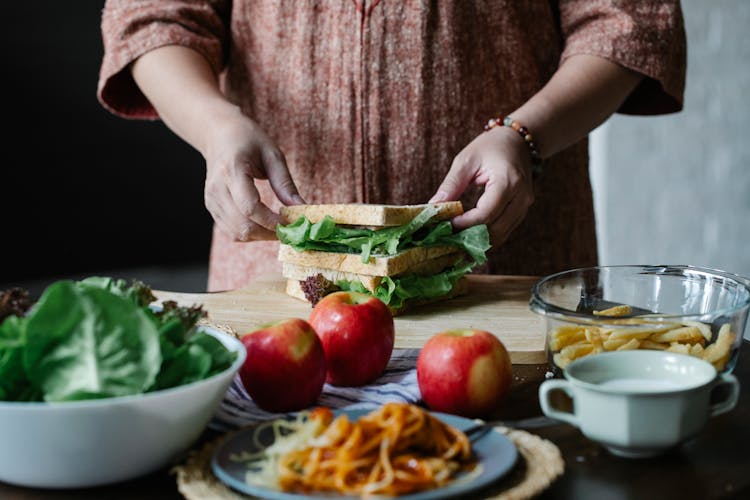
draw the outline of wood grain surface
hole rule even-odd
[[[469,275],[469,293],[464,296],[420,307],[395,319],[396,339],[394,348],[421,348],[432,335],[444,330],[458,328],[470,328],[486,330],[496,335],[503,343],[510,354],[513,364],[538,364],[546,362],[544,334],[544,319],[529,310],[530,291],[537,278],[525,276]],[[285,283],[280,276],[271,276],[257,281],[252,287],[238,290],[203,294],[155,291],[158,301],[174,300],[183,305],[202,304],[208,313],[206,323],[241,335],[254,329],[262,324],[290,317],[308,318],[311,311],[311,305],[284,294]]]

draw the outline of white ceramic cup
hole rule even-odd
[[[660,351],[635,350],[604,353],[577,359],[564,370],[565,380],[549,380],[542,383],[539,389],[540,404],[545,415],[577,426],[585,436],[600,443],[616,455],[635,458],[653,456],[666,451],[698,433],[709,418],[726,412],[735,407],[739,394],[739,383],[733,375],[726,373],[718,375],[710,363],[691,356]],[[573,402],[572,412],[554,406],[552,394],[562,390]],[[728,386],[724,399],[717,402],[710,402],[712,392],[719,386]]]

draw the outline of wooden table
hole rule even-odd
[[[546,362],[544,318],[532,312],[529,308],[530,291],[539,278],[524,276],[468,275],[468,291],[465,295],[415,308],[407,314],[395,317],[395,348],[421,348],[432,335],[442,330],[470,328],[486,330],[496,334],[503,342],[514,364],[537,364]],[[277,275],[269,275],[254,282],[251,288],[204,294],[155,291],[158,301],[173,300],[184,305],[201,304],[208,313],[208,323],[239,334],[254,330],[260,325],[288,317],[308,318],[312,309],[309,303],[292,297],[285,293],[286,282]]]
[[[561,450],[566,463],[566,471],[540,498],[609,499],[683,499],[750,498],[750,342],[744,340],[735,374],[742,384],[738,405],[733,411],[710,420],[700,435],[669,454],[648,460],[629,460],[612,456],[599,445],[584,438],[578,429],[562,423],[530,431],[555,443]],[[397,319],[397,347],[419,347],[436,328],[471,326],[488,328],[504,340],[513,359],[514,383],[505,407],[498,417],[505,419],[518,419],[541,415],[537,393],[549,367],[545,364],[543,329],[540,318],[528,310],[529,291],[536,279],[528,277],[472,276],[470,295],[425,308],[413,315]],[[260,323],[279,318],[280,314],[304,317],[309,313],[310,305],[284,295],[279,280],[271,280],[261,287],[220,294],[188,294],[158,291],[159,300],[174,299],[183,304],[200,303],[205,305],[213,322],[240,333]],[[0,483],[0,499],[17,500],[182,499],[176,487],[176,479],[167,469],[139,479],[111,486],[84,490],[37,490]],[[200,440],[206,440],[218,436],[212,431],[207,431]],[[29,446],[44,446],[44,443],[29,443]]]
[[[562,451],[566,464],[566,472],[541,495],[541,499],[685,499],[750,498],[750,342],[745,340],[741,349],[740,360],[734,372],[742,384],[738,405],[733,411],[710,420],[702,433],[673,452],[657,458],[641,460],[627,460],[610,455],[600,446],[583,437],[577,429],[566,424],[559,424],[531,431],[554,442]],[[121,499],[166,500],[183,498],[177,490],[175,477],[166,470],[135,480],[107,487],[65,491],[28,489],[0,483],[0,498],[7,500],[116,500]],[[541,415],[536,393],[547,369],[547,365],[514,365],[515,382],[506,407],[500,417],[512,419]],[[202,439],[214,437],[213,433],[207,432]],[[43,443],[29,443],[30,446],[43,446]]]

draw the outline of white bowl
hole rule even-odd
[[[235,374],[243,363],[246,355],[243,344],[235,338],[217,330],[201,327],[203,331],[215,337],[237,356],[231,367],[207,379],[177,387],[140,395],[86,401],[47,403],[0,402],[0,481],[23,486],[43,488],[77,488],[97,486],[126,480],[155,471],[169,464],[196,441],[214,414]]]
[[[739,381],[730,373],[718,374],[710,363],[692,356],[664,351],[628,350],[602,353],[577,359],[564,370],[565,379],[544,380],[539,389],[539,400],[544,414],[578,427],[586,437],[603,445],[613,454],[628,458],[647,458],[666,452],[699,433],[710,418],[732,410],[736,405],[740,390]],[[551,395],[557,391],[564,392],[573,401],[572,409],[556,407],[558,400]],[[719,386],[724,386],[724,391],[714,391]]]

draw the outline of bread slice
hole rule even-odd
[[[406,313],[416,307],[445,300],[461,295],[465,295],[468,291],[468,280],[464,277],[457,281],[450,293],[445,295],[429,299],[405,301],[399,308],[388,306],[394,316]],[[300,285],[300,281],[292,279],[288,279],[286,283],[286,293],[295,298],[308,302]]]
[[[286,293],[291,296],[298,299],[309,302],[305,296],[304,292],[301,287],[301,284],[299,280],[291,279],[287,279],[286,284]]]
[[[376,276],[392,276],[406,272],[416,265],[429,260],[448,254],[457,253],[457,248],[448,246],[424,247],[411,248],[394,255],[388,256],[372,255],[367,263],[363,263],[360,254],[355,254],[315,251],[311,250],[298,251],[286,244],[281,244],[279,248],[278,261],[305,266],[312,266],[320,268],[337,270],[343,272]]]
[[[307,266],[295,264],[288,262],[283,262],[282,267],[282,273],[283,277],[299,281],[304,280],[310,276],[320,274],[328,280],[334,283],[341,281],[360,281],[366,289],[373,293],[382,281],[383,276],[362,274],[341,271],[337,269],[328,269],[318,266]],[[455,252],[424,261],[417,264],[408,269],[408,274],[430,275],[436,274],[457,263],[462,256],[460,252]]]
[[[383,276],[376,276],[352,273],[312,266],[305,266],[284,262],[282,269],[282,276],[289,280],[302,281],[311,276],[320,274],[328,280],[334,283],[341,281],[360,281],[366,289],[373,293],[382,281]]]
[[[429,204],[408,205],[358,204],[318,204],[316,205],[293,205],[281,207],[280,214],[288,223],[292,223],[303,215],[313,223],[320,221],[327,215],[332,217],[337,224],[377,227],[394,226],[404,225],[409,222]],[[447,220],[463,213],[463,208],[460,201],[453,201],[433,204],[438,207],[438,211],[433,220]]]

